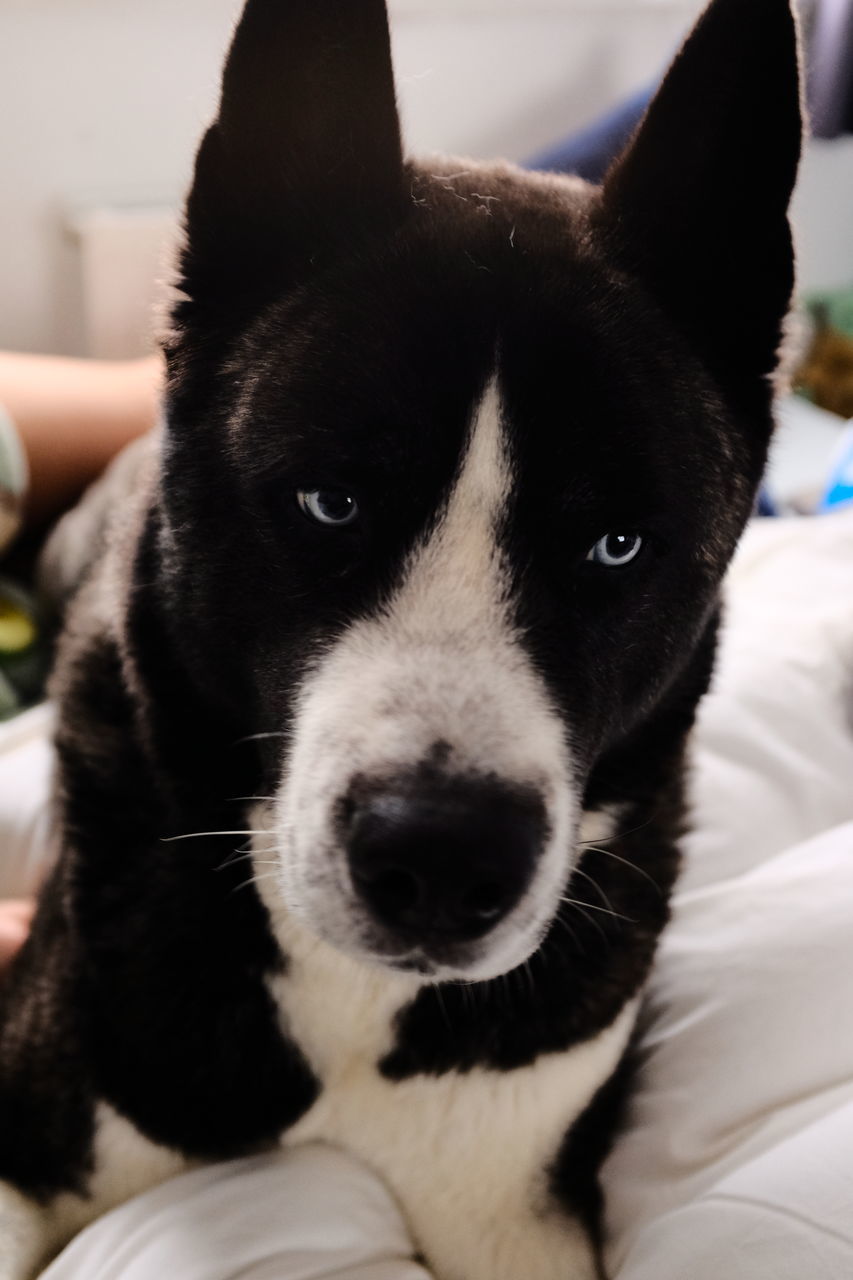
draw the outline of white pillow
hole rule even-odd
[[[687,858],[680,886],[682,890],[730,877],[853,816],[853,512],[815,518],[755,521],[749,528],[729,574],[724,630],[712,691],[701,704],[694,748],[694,830],[687,842]]]
[[[81,1233],[41,1276],[45,1280],[430,1280],[423,1268],[410,1260],[412,1249],[400,1212],[390,1194],[374,1174],[342,1152],[318,1145],[203,1168],[161,1185],[118,1208]]]
[[[853,1276],[853,956],[853,822],[779,856],[735,879],[679,896],[672,928],[666,934],[653,987],[652,1019],[643,1039],[647,1056],[631,1111],[631,1123],[605,1168],[612,1274],[622,1280],[848,1280]]]
[[[645,1061],[628,1128],[605,1168],[612,1273],[622,1280],[849,1280],[853,1275],[853,860],[853,512],[814,520],[757,522],[749,531],[730,575],[728,617],[713,694],[703,704],[695,740],[695,828],[671,927],[663,938],[652,988]]]

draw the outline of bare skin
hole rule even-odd
[[[28,457],[30,481],[26,515],[28,523],[38,525],[66,510],[123,446],[155,422],[162,371],[159,356],[124,362],[98,361],[0,352],[0,400],[16,424]]]
[[[34,902],[27,900],[1,900],[0,905],[0,979],[2,979],[3,972],[27,937],[34,909]]]
[[[0,352],[0,401],[12,417],[27,453],[30,477],[25,513],[27,525],[41,526],[69,507],[124,445],[154,425],[163,370],[158,355],[135,361],[111,362]],[[34,903],[23,900],[0,900],[0,978],[28,934]]]

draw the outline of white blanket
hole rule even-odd
[[[645,1035],[647,1054],[627,1131],[606,1166],[610,1274],[619,1280],[846,1280],[853,1277],[853,758],[851,675],[853,671],[853,513],[809,521],[759,523],[750,531],[731,575],[729,617],[715,690],[704,705],[696,738],[695,829],[673,923],[661,947]],[[343,1154],[315,1147],[193,1172],[138,1198],[85,1231],[46,1272],[46,1280],[274,1280],[422,1280],[425,1273],[410,1261],[404,1225],[388,1192]],[[0,758],[0,821],[6,865],[0,893],[31,885],[44,830],[38,814],[50,765],[39,715]]]
[[[760,522],[749,531],[730,576],[728,618],[715,689],[702,706],[695,744],[695,825],[672,925],[664,937],[652,989],[646,1061],[629,1128],[605,1169],[609,1208],[610,1266],[620,1280],[851,1280],[853,1272],[853,881],[853,512],[818,520]]]

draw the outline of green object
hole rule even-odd
[[[23,446],[14,423],[4,407],[0,403],[0,552],[12,542],[20,527],[24,500],[28,483],[28,466]]]
[[[853,339],[853,286],[847,288],[838,290],[818,292],[808,295],[805,299],[805,303],[810,313],[817,319],[821,319],[831,328]]]
[[[21,653],[34,645],[38,635],[34,619],[30,613],[0,593],[0,656],[4,657]]]
[[[7,579],[0,578],[0,719],[7,718],[36,701],[42,696],[49,660],[49,648],[35,603],[28,593]]]

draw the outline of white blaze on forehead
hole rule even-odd
[[[499,542],[499,526],[512,492],[512,478],[497,380],[490,381],[474,413],[467,445],[447,503],[405,564],[398,587],[376,616],[355,623],[335,644],[305,688],[290,765],[298,768],[302,745],[324,726],[325,750],[334,750],[331,737],[347,738],[352,772],[403,768],[421,761],[438,741],[450,744],[454,766],[500,774],[508,781],[537,783],[563,753],[563,729],[551,709],[541,680],[533,670],[510,616],[511,581]]]
[[[397,622],[417,637],[436,635],[439,631],[457,634],[505,625],[506,588],[497,538],[499,523],[511,493],[511,475],[502,416],[502,406],[496,378],[491,380],[475,413],[466,452],[446,508],[428,540],[411,556],[405,577],[389,611]]]
[[[473,415],[468,440],[449,498],[405,563],[397,589],[375,615],[352,624],[330,648],[306,681],[297,709],[291,750],[276,805],[275,824],[282,836],[281,877],[286,900],[332,940],[352,937],[357,913],[335,827],[335,808],[356,777],[382,779],[426,761],[439,742],[448,748],[444,767],[454,773],[471,772],[496,776],[509,785],[534,787],[544,802],[551,836],[530,890],[516,911],[490,936],[492,945],[506,932],[510,952],[524,950],[518,939],[542,927],[557,906],[552,899],[566,879],[576,803],[565,728],[525,650],[511,615],[511,577],[500,543],[500,524],[512,493],[512,473],[497,379],[490,381]]]

